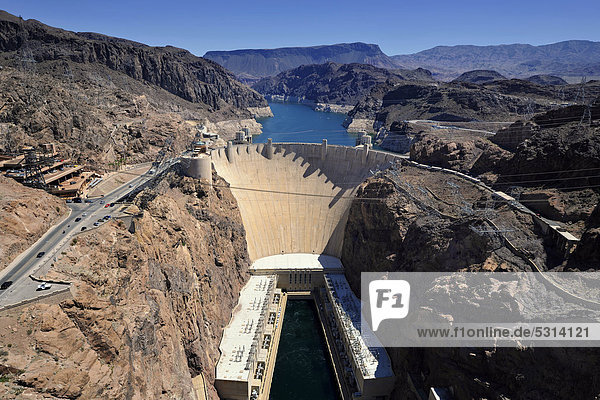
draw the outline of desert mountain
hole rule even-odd
[[[524,78],[534,75],[555,75],[565,77],[600,76],[600,42],[581,40],[572,40],[545,45],[537,46],[526,44],[516,44],[485,46],[462,45],[454,46],[439,46],[416,53],[391,56],[384,54],[377,45],[361,43],[340,44],[323,46],[282,48],[263,50],[210,51],[203,56],[215,61],[236,74],[239,78],[248,82],[255,82],[258,78],[276,75],[281,72],[303,65],[324,63],[330,61],[338,63],[355,63],[370,64],[381,68],[396,69],[394,68],[409,69],[423,68],[432,71],[436,78],[442,80],[451,80],[468,71],[477,70],[493,70],[509,78]]]
[[[281,73],[276,76],[263,78],[252,87],[264,96],[282,96],[286,98],[304,99],[319,103],[323,103],[343,105],[353,105],[364,98],[375,85],[383,83],[396,84],[406,80],[418,80],[425,81],[432,80],[430,72],[422,69],[412,70],[389,70],[365,64],[343,64],[328,62],[324,64],[315,64],[302,66]]]
[[[391,56],[397,64],[407,68],[415,68],[420,67],[429,69],[441,79],[451,79],[467,71],[481,69],[495,70],[501,74],[510,77],[525,77],[537,74],[549,74],[563,76],[589,76],[600,75],[600,42],[581,40],[573,40],[538,46],[526,44],[517,44],[486,46],[461,45],[455,46],[439,46],[413,54]]]
[[[536,75],[526,78],[527,81],[538,84],[543,85],[566,85],[567,83],[565,80],[559,77],[550,75]]]
[[[500,80],[506,80],[506,77],[493,70],[472,70],[474,71],[469,71],[462,74],[451,82],[467,82],[477,84],[481,84],[495,81]]]
[[[320,64],[328,62],[345,63],[356,63],[369,64],[384,68],[396,68],[396,64],[374,44],[367,44],[358,42],[308,47],[294,47],[271,49],[253,49],[229,51],[209,51],[203,56],[214,61],[236,74],[240,79],[248,81],[255,81],[259,78],[276,75],[281,72],[303,65]]]
[[[185,50],[172,47],[152,47],[126,40],[93,33],[75,33],[48,26],[34,20],[23,20],[5,12],[0,13],[0,148],[14,150],[25,144],[33,145],[45,142],[58,142],[61,155],[101,168],[119,160],[138,162],[151,160],[168,139],[172,141],[173,150],[182,150],[194,136],[196,123],[230,124],[232,133],[244,120],[255,129],[259,129],[249,109],[268,106],[265,99],[258,93],[237,81],[232,74],[216,63],[193,55]]]

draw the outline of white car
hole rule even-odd
[[[45,282],[37,286],[37,290],[47,290],[51,288],[53,286],[50,284]]]

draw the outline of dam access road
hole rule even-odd
[[[54,282],[48,290],[37,290],[40,280],[31,277],[35,275],[39,276],[44,274],[49,270],[59,251],[80,233],[93,228],[94,222],[108,215],[117,216],[118,205],[106,207],[106,204],[113,204],[137,190],[157,175],[165,171],[179,159],[172,159],[158,167],[154,173],[146,173],[122,184],[102,197],[96,199],[91,203],[69,203],[70,212],[63,220],[51,228],[37,241],[33,245],[20,255],[0,273],[0,282],[13,281],[12,285],[8,289],[0,291],[0,311],[5,308],[20,304],[49,294],[67,290],[70,283]]]

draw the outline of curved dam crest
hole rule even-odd
[[[297,253],[324,254],[340,258],[342,248],[344,232],[350,206],[357,188],[374,170],[387,168],[396,155],[370,150],[366,147],[356,148],[341,146],[328,146],[324,140],[323,144],[291,143],[238,145],[211,151],[211,158],[216,172],[230,184],[232,192],[237,201],[247,233],[248,252],[252,261],[272,255]]]

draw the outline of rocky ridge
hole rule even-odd
[[[193,55],[186,50],[173,47],[152,47],[119,38],[115,38],[95,33],[77,33],[47,26],[35,20],[24,20],[2,11],[0,15],[0,49],[4,60],[16,64],[20,62],[28,63],[61,60],[84,64],[99,64],[138,80],[158,86],[177,96],[194,103],[203,103],[215,110],[231,107],[241,108],[267,106],[264,98],[235,80],[231,74],[216,63]]]
[[[197,132],[196,126],[203,125],[228,139],[244,126],[257,135],[262,128],[253,118],[270,112],[264,97],[235,80],[231,74],[215,63],[194,56],[184,50],[172,48],[156,48],[125,40],[89,33],[81,34],[50,27],[33,20],[24,21],[7,13],[1,13],[0,21],[0,148],[14,151],[26,144],[32,145],[55,141],[62,156],[105,170],[116,163],[133,163],[153,160],[169,140],[172,150],[177,152],[186,148]]]
[[[563,269],[567,261],[556,253],[546,242],[529,215],[515,213],[505,204],[496,205],[492,219],[496,224],[516,229],[506,233],[477,233],[471,227],[490,227],[479,211],[484,208],[487,194],[468,183],[441,172],[422,170],[406,165],[397,168],[396,172],[389,171],[380,173],[368,179],[360,188],[350,210],[346,228],[342,258],[348,280],[356,293],[360,293],[360,271],[415,271],[419,272],[440,271],[529,271],[530,267],[521,256],[525,253],[544,269]],[[456,348],[388,348],[389,353],[398,380],[391,399],[420,399],[405,381],[409,375],[417,390],[426,390],[430,387],[451,388],[455,399],[492,398],[571,399],[575,392],[579,398],[593,399],[600,391],[600,387],[592,372],[598,360],[598,352],[592,349],[560,348],[529,349],[493,348],[466,349]],[[597,217],[589,229],[590,238],[597,237]],[[524,252],[516,252],[507,246],[504,236]],[[591,242],[586,248],[588,253],[594,251]],[[470,206],[474,212],[466,212]]]
[[[451,81],[455,83],[458,82],[465,82],[477,84],[481,84],[495,81],[500,80],[506,80],[507,78],[495,71],[491,70],[474,70],[472,71],[465,72],[458,77]]]
[[[526,77],[535,74],[546,74],[575,77],[600,75],[600,42],[581,40],[570,40],[546,45],[536,46],[525,44],[518,44],[483,46],[464,45],[452,46],[439,46],[413,54],[391,56],[394,61],[405,68],[421,67],[431,70],[438,79],[449,80],[454,78],[464,72],[477,69],[491,69],[509,77]]]
[[[375,85],[382,84],[395,85],[406,80],[432,80],[427,70],[389,70],[365,64],[341,64],[328,62],[323,64],[304,65],[294,69],[283,72],[273,77],[263,78],[252,86],[258,92],[269,98],[277,98],[301,100],[306,100],[316,103],[353,106],[365,97]]]
[[[237,75],[242,80],[251,84],[261,78],[276,75],[281,72],[303,65],[320,64],[328,62],[343,63],[355,63],[368,64],[383,68],[398,68],[396,64],[374,44],[367,44],[358,42],[308,47],[294,47],[271,49],[250,49],[230,51],[209,51],[203,57],[215,61]]]

